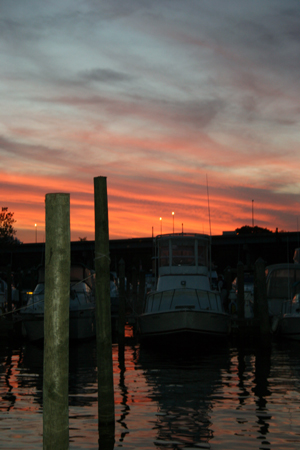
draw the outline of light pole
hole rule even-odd
[[[35,224],[35,241],[37,244],[37,224]]]
[[[252,227],[254,227],[254,200],[252,200]]]
[[[174,217],[175,213],[173,212],[172,211],[173,221],[173,235],[174,233]]]
[[[161,219],[159,219],[161,223],[161,235],[162,233],[162,217],[159,218]]]

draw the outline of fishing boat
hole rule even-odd
[[[84,266],[78,264],[71,266],[70,277],[69,325],[69,339],[74,340],[87,339],[95,336],[95,307],[94,284],[93,274]],[[23,322],[23,334],[31,341],[37,341],[44,338],[44,302],[45,280],[45,272],[44,267],[40,267],[38,273],[38,283],[25,308],[21,310],[21,314]]]
[[[230,332],[230,315],[225,312],[219,292],[212,289],[210,278],[210,237],[202,234],[181,234],[158,235],[155,240],[156,281],[156,290],[147,295],[144,304],[143,312],[138,318],[139,333],[142,339],[169,337],[192,337],[225,338]]]

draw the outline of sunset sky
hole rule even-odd
[[[14,212],[16,237],[23,242],[35,242],[35,223],[38,241],[44,241],[45,194],[57,192],[71,193],[71,240],[94,239],[94,207],[93,178],[99,176],[107,177],[110,239],[146,236],[153,234],[172,232],[174,223],[175,232],[197,232],[209,233],[208,197],[210,206],[211,232],[213,236],[251,223],[274,230],[296,231],[298,226],[300,183],[300,0],[63,0],[0,0],[0,102],[0,161],[1,205]]]

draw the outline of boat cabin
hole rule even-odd
[[[157,263],[156,271],[157,291],[187,287],[194,289],[200,288],[210,290],[209,275],[209,236],[197,234],[171,234],[169,235],[161,235],[156,238],[155,255]]]

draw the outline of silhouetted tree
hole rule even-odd
[[[256,226],[253,227],[245,225],[244,227],[238,228],[235,230],[237,235],[246,234],[271,234],[274,233],[270,230],[269,229]]]
[[[14,212],[9,212],[7,207],[2,207],[2,209],[0,213],[0,244],[21,243],[13,236],[17,233],[13,226],[16,221],[13,216],[14,216]]]

